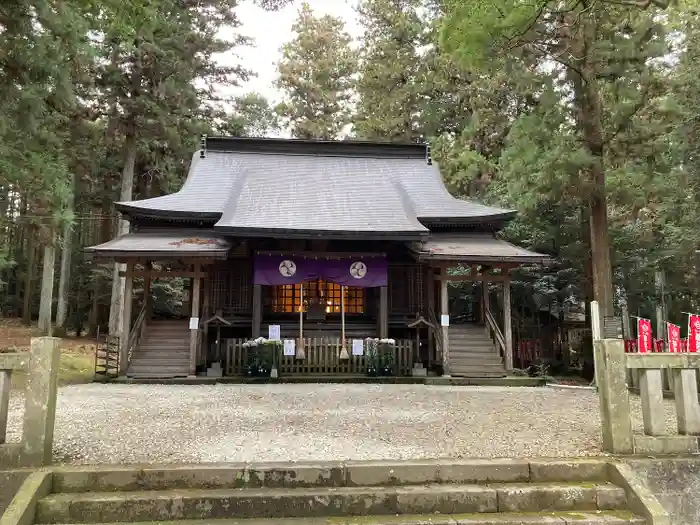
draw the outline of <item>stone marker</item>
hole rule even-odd
[[[60,358],[60,338],[41,337],[31,339],[31,358],[28,375],[28,381],[25,393],[25,409],[22,442],[21,461],[23,466],[40,466],[50,464],[52,457],[52,449],[57,393],[57,380]]]

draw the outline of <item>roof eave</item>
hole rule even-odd
[[[447,217],[431,216],[427,217],[423,216],[417,217],[423,224],[447,225],[469,225],[493,222],[506,222],[514,219],[518,212],[509,210],[502,213],[467,217]]]
[[[194,211],[168,210],[145,208],[131,205],[128,203],[117,202],[114,207],[120,212],[130,217],[139,218],[144,218],[167,219],[169,218],[181,220],[191,220],[195,221],[202,220],[208,220],[215,221],[221,219],[221,213],[217,212],[200,212]]]
[[[226,260],[228,256],[229,249],[224,250],[206,251],[161,250],[147,251],[117,250],[85,248],[84,251],[96,258],[106,259],[129,258],[183,258],[188,257]]]
[[[555,261],[550,256],[533,256],[511,257],[488,256],[474,255],[457,255],[431,254],[424,252],[417,252],[419,261],[442,261],[459,262],[482,263],[506,263],[529,264],[538,264],[547,265],[551,264]]]
[[[299,239],[313,237],[321,237],[325,239],[331,239],[346,240],[351,239],[374,240],[419,241],[425,239],[429,234],[429,230],[421,231],[345,231],[297,229],[251,228],[232,227],[222,226],[215,226],[215,231],[222,234],[239,236],[240,237],[257,237],[290,238]]]

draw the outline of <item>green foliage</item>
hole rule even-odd
[[[349,104],[352,96],[353,80],[357,65],[356,54],[351,45],[351,37],[344,29],[344,21],[328,15],[316,17],[307,3],[303,3],[293,27],[294,39],[283,46],[281,59],[278,64],[278,74],[277,87],[284,92],[284,100],[277,108],[278,113],[289,127],[293,137],[307,139],[334,139],[339,137],[344,129],[351,121],[351,109]]]
[[[361,0],[357,9],[365,32],[361,44],[361,58],[357,90],[359,99],[355,124],[355,132],[359,138],[410,142],[425,135],[419,118],[425,87],[423,83],[427,78],[426,71],[421,54],[422,48],[427,44],[428,27],[420,14],[422,4],[421,0]]]

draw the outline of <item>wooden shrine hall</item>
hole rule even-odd
[[[269,334],[271,325],[282,340],[294,340],[305,352],[279,357],[279,374],[331,375],[364,373],[367,365],[364,355],[342,351],[355,339],[378,338],[395,340],[397,374],[437,374],[480,377],[504,376],[513,366],[509,271],[521,264],[543,263],[547,257],[502,241],[495,236],[516,213],[450,196],[426,145],[340,141],[319,141],[249,138],[206,137],[193,157],[183,189],[170,195],[115,204],[130,224],[130,233],[87,249],[96,257],[123,263],[124,295],[117,375],[138,378],[190,377],[205,374],[215,365],[226,375],[243,375],[245,342]],[[465,322],[450,316],[449,281],[464,281],[502,284],[497,306],[490,293],[480,293],[478,318]],[[187,290],[183,315],[166,317],[154,312],[150,286],[156,279],[184,278]]]

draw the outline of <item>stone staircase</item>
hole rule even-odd
[[[127,377],[134,378],[166,378],[187,377],[189,373],[190,350],[189,348],[190,334],[187,320],[151,320],[145,327],[144,334],[133,354],[127,373]]]
[[[37,495],[34,523],[57,524],[157,523],[161,525],[303,525],[308,524],[431,525],[641,525],[647,522],[629,511],[625,490],[609,482],[608,466],[604,460],[549,461],[506,460],[424,461],[372,462],[144,467],[115,466],[54,468],[43,486],[51,487],[49,494]]]
[[[498,353],[496,346],[488,335],[484,326],[474,323],[449,325],[449,354],[451,375],[461,377],[506,377],[506,371],[501,357]]]

